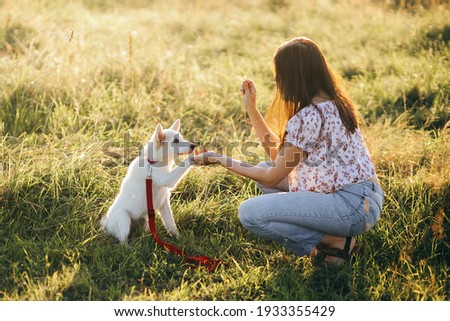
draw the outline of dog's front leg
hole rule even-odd
[[[183,162],[167,175],[166,179],[162,182],[161,186],[167,187],[171,189],[175,188],[178,183],[188,172],[191,166],[191,163],[188,157]]]
[[[170,205],[169,199],[167,199],[159,210],[160,215],[164,225],[169,234],[173,236],[178,237],[179,235],[173,216],[173,214]]]

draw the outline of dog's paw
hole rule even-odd
[[[179,232],[176,230],[172,230],[168,231],[171,237],[179,238]]]

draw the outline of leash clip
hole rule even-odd
[[[152,178],[153,164],[157,163],[156,161],[152,161],[149,159],[147,159],[148,164],[147,169],[148,172],[147,177]]]
[[[147,172],[147,177],[150,178],[152,177],[152,173],[153,169],[151,165],[149,164],[148,164],[147,168],[148,174]]]

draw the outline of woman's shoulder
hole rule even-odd
[[[309,105],[310,106],[314,109],[318,109],[321,111],[326,111],[335,110],[336,108],[336,106],[334,100],[325,100],[327,101],[322,101],[318,103]]]
[[[287,131],[294,130],[298,130],[299,128],[303,129],[307,128],[308,130],[312,130],[315,128],[320,128],[323,120],[323,111],[319,110],[317,106],[311,104],[303,108],[299,111],[292,117],[289,120],[286,127]]]
[[[306,106],[298,111],[291,119],[298,118],[312,117],[313,118],[320,117],[321,113],[322,115],[324,111],[332,111],[336,108],[334,104],[334,101],[330,100],[326,100],[328,101],[324,101]]]
[[[318,130],[326,123],[338,122],[339,121],[335,118],[340,116],[333,100],[324,101],[306,106],[299,111],[292,117],[289,120],[286,127],[287,131],[297,130],[300,128],[308,128],[308,130]]]

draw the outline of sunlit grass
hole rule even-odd
[[[5,300],[391,300],[448,300],[450,174],[449,111],[448,5],[401,7],[383,2],[361,1],[140,1],[19,1],[0,1],[0,170],[0,297]],[[259,107],[265,112],[273,93],[271,57],[279,43],[298,35],[307,35],[322,47],[332,66],[344,77],[350,95],[359,106],[365,140],[372,154],[387,197],[380,223],[366,235],[357,238],[363,249],[350,267],[319,269],[321,259],[297,258],[282,248],[246,232],[237,219],[239,203],[259,193],[254,183],[218,168],[195,168],[173,193],[172,205],[182,236],[176,243],[190,252],[223,258],[231,265],[214,273],[182,267],[182,260],[157,247],[145,227],[136,230],[127,246],[119,246],[100,231],[99,221],[110,206],[131,159],[137,154],[137,146],[148,139],[158,121],[167,126],[180,117],[185,137],[254,163],[263,158],[261,147],[242,151],[239,146],[256,139],[241,105],[239,87],[244,78],[252,78],[258,87]],[[159,224],[162,237],[167,238]]]

